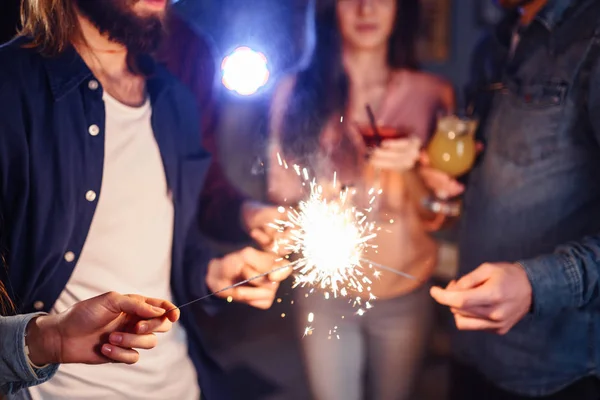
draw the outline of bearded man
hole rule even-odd
[[[192,94],[148,56],[160,43],[169,6],[168,0],[31,0],[24,3],[22,35],[0,49],[0,183],[1,247],[9,268],[0,270],[0,277],[20,312],[60,313],[75,303],[107,291],[136,292],[181,304],[279,266],[278,256],[247,248],[219,259],[211,259],[197,223],[200,193],[210,158],[200,144],[197,109]],[[199,338],[202,330],[193,321],[193,310],[185,310],[180,325],[161,336],[156,351],[144,355],[138,365],[128,368],[111,363],[104,366],[63,365],[51,381],[28,391],[33,399],[199,399],[199,378],[206,399],[225,398],[207,377],[212,367],[204,361]],[[266,309],[272,304],[279,281],[290,275],[287,269],[218,295]],[[160,325],[142,327],[143,333],[162,332],[169,323],[165,317]],[[213,312],[217,304],[204,302],[200,305]]]

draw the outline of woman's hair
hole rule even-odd
[[[67,48],[75,37],[80,34],[80,30],[74,0],[23,0],[21,8],[21,21],[22,27],[18,33],[22,36],[30,37],[32,41],[29,46],[39,48],[44,54],[51,55],[59,54]]]
[[[14,311],[14,306],[3,283],[0,280],[0,315],[7,315],[12,312]]]
[[[297,74],[296,82],[286,109],[281,130],[283,153],[298,159],[306,159],[318,149],[320,135],[325,125],[333,115],[343,115],[348,103],[349,82],[342,60],[342,39],[338,25],[336,0],[317,0],[315,20],[315,48],[308,66]],[[416,42],[419,26],[420,13],[419,0],[397,0],[395,22],[388,46],[388,66],[393,69],[417,69]]]

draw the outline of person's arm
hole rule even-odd
[[[533,311],[538,314],[555,313],[567,308],[600,308],[600,233],[584,238],[579,241],[565,244],[557,248],[554,253],[527,260],[520,260],[519,264],[525,269],[532,287],[533,297]],[[588,112],[596,141],[600,146],[600,61],[597,61],[591,72],[590,78]],[[580,190],[587,190],[583,186]]]
[[[47,381],[55,374],[58,368],[58,364],[50,364],[36,368],[31,364],[25,350],[25,336],[31,321],[43,314],[27,314],[7,317],[0,317],[0,392],[7,394],[13,394],[20,390],[34,385],[38,385]]]
[[[64,313],[48,315],[42,313],[0,317],[0,390],[7,394],[12,394],[24,388],[43,383],[52,377],[56,371],[59,363],[103,364],[113,362],[132,364],[138,361],[139,355],[133,348],[150,349],[156,346],[157,340],[153,332],[166,332],[179,317],[179,311],[175,310],[166,315],[165,312],[174,309],[174,305],[167,300],[146,298],[138,295],[121,295],[113,291],[75,304]]]

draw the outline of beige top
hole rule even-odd
[[[331,179],[334,170],[340,182],[353,184],[359,193],[365,193],[378,182],[383,192],[379,199],[378,211],[371,218],[376,220],[380,231],[372,243],[377,249],[370,249],[365,256],[368,260],[415,276],[418,280],[412,280],[387,271],[381,271],[381,277],[372,284],[372,293],[379,298],[395,297],[413,290],[429,279],[435,267],[437,256],[437,245],[425,230],[418,212],[417,203],[421,200],[414,196],[410,186],[412,172],[380,171],[377,180],[375,171],[365,162],[365,150],[362,140],[357,141],[355,137],[342,137],[343,133],[330,128],[339,125],[339,120],[328,124],[321,136],[322,147],[318,170],[322,172],[321,180]],[[418,72],[398,71],[395,78],[396,85],[391,86],[389,90],[393,90],[396,120],[401,120],[403,126],[425,141],[432,131],[437,111],[443,107],[442,93],[447,94],[451,89],[447,83],[432,75]],[[276,154],[281,152],[279,133],[285,108],[294,85],[294,79],[290,78],[281,83],[274,98],[271,115],[271,168],[268,175],[270,198],[276,201],[292,203],[300,199],[301,191],[298,178],[294,173],[278,167]],[[368,123],[363,101],[355,95],[346,117],[360,124]]]

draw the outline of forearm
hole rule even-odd
[[[3,393],[10,394],[15,393],[20,390],[31,386],[40,384],[45,382],[53,376],[58,368],[58,364],[51,364],[40,369],[35,369],[30,363],[25,351],[25,336],[32,320],[42,314],[28,314],[9,317],[0,317],[0,388]],[[51,363],[50,359],[43,355],[41,360],[45,359]],[[36,337],[36,341],[43,338],[34,334]],[[36,346],[34,351],[41,355]]]
[[[592,309],[597,310],[600,306],[600,235],[587,237],[580,241],[571,243],[558,247],[553,254],[545,255],[532,259],[519,261],[525,270],[531,283],[533,296],[533,312],[539,315],[552,315],[566,309]]]

